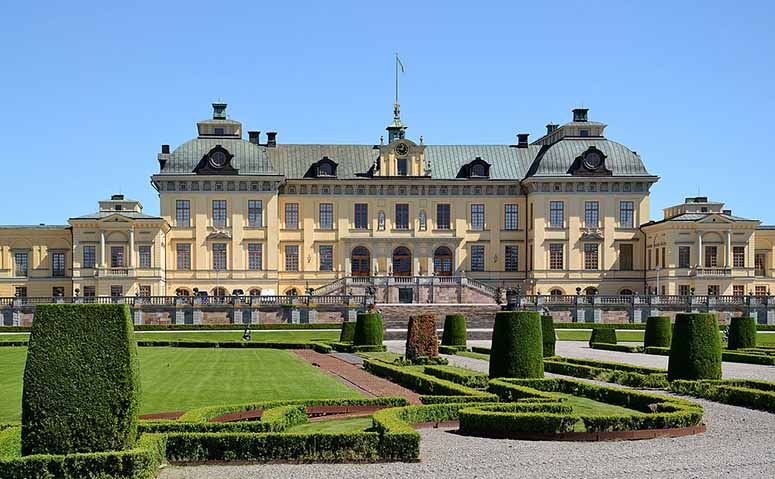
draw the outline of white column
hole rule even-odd
[[[104,268],[106,265],[105,261],[106,257],[105,251],[106,247],[105,238],[105,234],[104,230],[100,230],[100,267]]]
[[[344,276],[352,276],[351,259],[351,252],[352,250],[349,245],[345,245],[346,250],[345,253]]]
[[[130,228],[129,233],[129,242],[128,263],[129,267],[135,267],[135,259],[134,248],[135,248],[134,241],[134,230]]]
[[[698,265],[703,268],[703,251],[702,240],[702,236],[701,232],[697,231],[698,241]]]
[[[732,263],[732,255],[731,234],[731,230],[727,230],[727,237],[726,241],[727,245],[727,258],[726,265],[728,268],[732,268],[733,264]]]
[[[417,276],[420,274],[420,259],[416,251],[413,254],[412,259],[413,263],[412,270],[412,275]]]

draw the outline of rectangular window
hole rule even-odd
[[[705,246],[705,262],[704,267],[718,267],[718,263],[717,246]]]
[[[190,200],[176,200],[176,226],[181,227],[190,227]]]
[[[633,271],[633,245],[631,244],[624,243],[619,245],[619,269],[623,271]]]
[[[285,229],[299,229],[299,203],[285,203]]]
[[[738,268],[745,268],[745,247],[741,246],[734,246],[733,249],[733,267]]]
[[[505,204],[504,207],[504,229],[506,230],[513,231],[518,229],[518,204]]]
[[[403,158],[399,158],[397,161],[397,175],[400,176],[407,176],[408,174],[408,164],[407,159]]]
[[[649,248],[647,250],[647,261],[648,269],[651,270],[652,268],[652,250],[653,249]]]
[[[224,243],[215,243],[212,245],[213,257],[213,270],[219,271],[226,270],[227,266],[227,245]]]
[[[744,286],[742,285],[733,285],[733,295],[736,296],[744,296],[745,292]]]
[[[329,203],[319,203],[319,224],[321,229],[333,229],[333,204]]]
[[[756,253],[755,256],[755,276],[766,276],[766,270],[765,266],[766,260],[766,255],[762,253]]]
[[[450,204],[437,204],[436,215],[436,228],[442,230],[449,230],[451,225],[450,220]]]
[[[139,263],[138,267],[140,268],[147,269],[151,268],[151,245],[140,245],[138,251],[139,249]]]
[[[471,245],[471,271],[477,272],[481,272],[485,271],[485,247],[482,245]]]
[[[83,246],[83,259],[82,268],[94,268],[96,263],[96,246]]]
[[[691,251],[689,246],[679,246],[679,263],[678,268],[690,268],[690,255]]]
[[[286,271],[294,272],[299,271],[299,249],[298,245],[285,245],[285,267]]]
[[[227,204],[226,200],[213,200],[212,205],[213,226],[217,228],[225,228],[227,225]]]
[[[65,276],[65,253],[61,252],[52,253],[52,276],[61,277]]]
[[[87,298],[91,298],[96,297],[96,288],[93,286],[84,286],[83,289],[83,296]]]
[[[26,298],[27,296],[27,287],[20,286],[16,286],[18,287],[15,287],[15,297],[20,298]]]
[[[678,294],[681,296],[689,296],[691,292],[690,287],[689,285],[679,285],[678,290]]]
[[[320,263],[319,267],[320,271],[333,271],[333,246],[329,245],[321,245],[319,248],[319,259]]]
[[[123,296],[123,287],[119,285],[111,285],[110,288],[110,293],[111,297],[119,297]]]
[[[395,209],[395,229],[409,229],[409,204],[396,204]]]
[[[369,229],[368,204],[356,203],[354,207],[355,223],[355,229]]]
[[[15,276],[20,277],[26,277],[28,274],[28,252],[18,252],[14,254],[15,264]]]
[[[662,247],[662,261],[661,265],[662,269],[665,269],[666,267],[666,251],[665,247]]]
[[[564,202],[560,201],[550,201],[550,222],[549,226],[553,228],[564,228]]]
[[[767,286],[759,285],[761,286],[755,286],[755,288],[754,292],[756,296],[763,296],[767,295]]]
[[[660,249],[658,248],[654,248],[655,252],[655,263],[656,267],[660,267]]]
[[[597,228],[599,225],[599,203],[596,201],[586,201],[585,204],[585,227],[590,228]]]
[[[111,256],[111,268],[120,268],[125,266],[124,259],[124,246],[114,246],[110,248]]]
[[[248,226],[258,228],[263,226],[262,215],[262,200],[248,200]]]
[[[599,269],[599,255],[598,257],[599,244],[587,243],[584,246],[584,269],[589,270],[595,270]]]
[[[140,285],[139,288],[138,293],[139,291],[139,296],[146,297],[150,297],[151,295],[151,286],[149,285]]]
[[[518,246],[514,245],[509,245],[505,247],[505,266],[504,268],[506,272],[518,272]]]
[[[708,285],[707,290],[707,294],[710,296],[718,296],[719,294],[720,289],[719,285]]]
[[[191,270],[191,245],[189,244],[178,243],[176,246],[177,266],[177,270]]]
[[[249,269],[255,271],[263,269],[262,264],[262,244],[254,243],[248,244],[249,265]]]
[[[564,269],[564,257],[563,244],[558,243],[554,243],[549,245],[549,252],[550,256],[549,261],[549,268],[552,270],[560,270]]]
[[[485,204],[471,204],[471,230],[484,230],[485,226]]]
[[[634,202],[630,201],[621,201],[620,204],[620,227],[625,228],[634,228]]]

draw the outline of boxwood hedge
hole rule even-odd
[[[553,319],[551,316],[541,316],[542,332],[543,356],[546,357],[550,357],[555,355],[556,343],[556,336]]]
[[[728,331],[728,344],[727,348],[731,350],[756,347],[756,337],[757,333],[756,326],[756,320],[752,317],[732,317]]]
[[[717,319],[715,315],[704,313],[678,313],[676,317],[668,365],[668,379],[672,381],[678,379],[692,380],[705,379],[721,379],[721,365],[722,361],[721,344]]]
[[[617,342],[616,332],[615,329],[609,328],[596,328],[592,330],[592,332],[589,341],[589,345],[591,348],[593,343],[599,343],[616,344]]]
[[[646,328],[644,338],[644,347],[670,347],[672,338],[672,325],[670,317],[658,316],[647,317]]]
[[[38,306],[36,310],[24,374],[22,409],[22,451],[24,455],[39,454],[67,454],[130,449],[136,440],[139,388],[139,372],[137,352],[129,309],[126,305],[100,304],[53,304]]]
[[[465,346],[467,343],[467,334],[465,317],[461,314],[452,314],[445,317],[444,325],[441,344],[445,346]]]
[[[543,359],[542,326],[540,315],[534,312],[501,311],[496,314],[492,337],[492,345],[490,353],[489,372],[491,378],[502,377],[527,378],[544,377]]]
[[[369,345],[382,345],[384,334],[382,318],[380,313],[358,313],[353,339],[354,346]]]
[[[355,323],[347,321],[342,323],[342,325],[339,342],[352,342],[354,338],[355,328]]]

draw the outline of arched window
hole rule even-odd
[[[477,163],[471,166],[470,175],[474,177],[485,177],[486,175],[486,170],[484,165],[480,163]]]
[[[261,294],[261,289],[259,288],[253,288],[249,290],[249,295],[252,296],[260,296]]]
[[[211,295],[215,297],[224,297],[228,294],[226,289],[222,287],[216,287],[211,291]]]
[[[190,296],[190,292],[188,289],[184,288],[177,288],[175,292],[177,296]]]
[[[385,229],[385,215],[384,211],[380,211],[378,214],[378,230],[380,231],[384,231]]]
[[[290,288],[284,293],[288,296],[297,296],[298,294],[298,290],[295,288]]]
[[[553,296],[560,296],[564,295],[564,293],[561,289],[557,288],[554,288],[550,290],[550,295]]]
[[[434,252],[433,262],[434,266],[434,274],[440,276],[451,276],[452,272],[452,264],[453,258],[451,250],[447,247],[443,246],[437,248]]]
[[[412,257],[409,248],[403,247],[397,247],[393,252],[393,276],[412,276]]]
[[[585,289],[584,292],[585,295],[597,295],[598,293],[598,289],[590,286]]]
[[[351,276],[370,276],[370,267],[371,259],[369,250],[361,245],[352,250],[351,255]]]
[[[619,293],[621,295],[626,296],[630,296],[634,295],[634,294],[633,290],[627,288],[623,288]]]

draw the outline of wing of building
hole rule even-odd
[[[397,106],[393,121],[387,128],[387,140],[365,145],[284,144],[275,132],[248,131],[245,140],[241,123],[227,117],[225,103],[214,103],[212,118],[197,122],[197,136],[173,149],[163,144],[152,183],[160,196],[160,216],[143,215],[141,204],[118,195],[101,202],[96,213],[73,217],[66,226],[0,227],[0,296],[86,295],[99,296],[191,294],[203,290],[212,295],[301,293],[314,288],[319,294],[359,292],[375,286],[382,302],[425,302],[438,300],[414,287],[423,281],[454,282],[485,293],[496,287],[518,287],[527,294],[629,294],[656,291],[666,294],[764,294],[770,290],[775,256],[775,229],[731,214],[720,204],[696,197],[666,211],[663,221],[650,221],[649,190],[659,178],[649,172],[637,152],[605,137],[606,124],[590,121],[587,109],[576,109],[569,124],[546,126],[546,134],[532,143],[521,133],[511,145],[431,145],[408,137]]]

